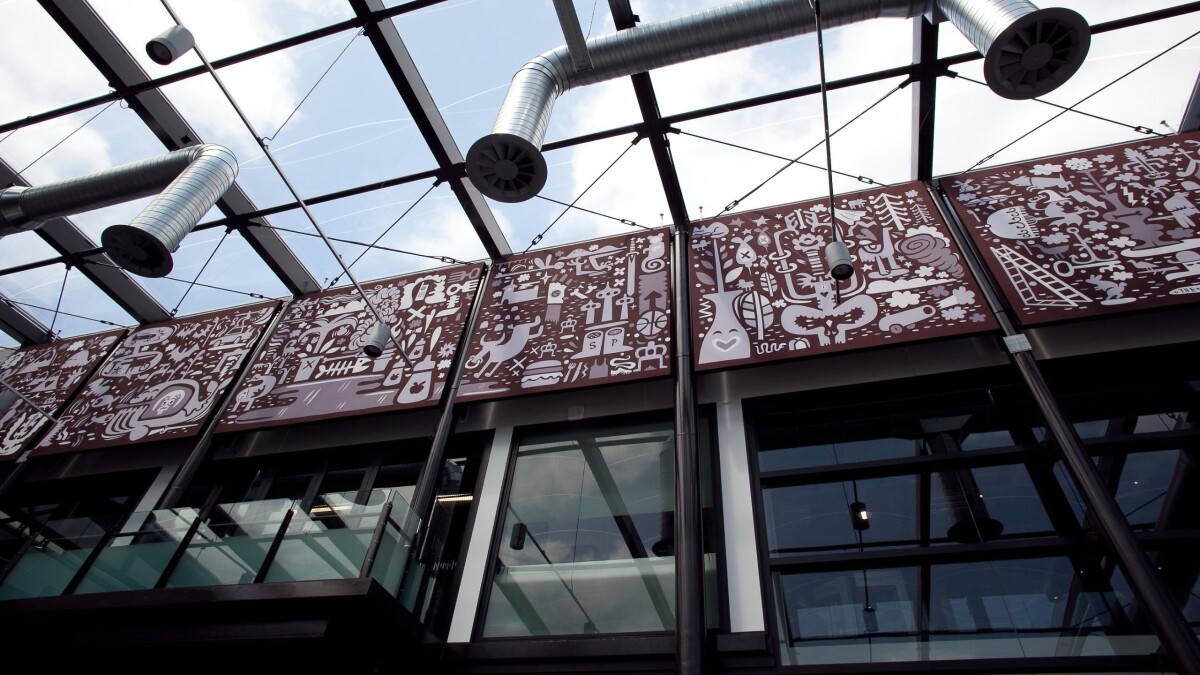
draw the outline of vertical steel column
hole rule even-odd
[[[1140,545],[1117,503],[1093,464],[1075,430],[1062,411],[1044,378],[1031,351],[1011,352],[1012,359],[1044,418],[1060,452],[1067,472],[1079,490],[1095,522],[1099,534],[1143,606],[1153,628],[1177,670],[1192,675],[1200,675],[1200,644]],[[980,259],[939,184],[936,189],[927,185],[936,205],[1004,333],[1007,338],[1021,334],[1005,310],[993,279]]]
[[[236,378],[231,382],[223,397],[209,418],[196,445],[164,493],[156,509],[175,508],[179,506],[180,501],[206,459],[216,429],[222,416],[235,397],[256,361],[270,340],[291,301],[287,300],[279,302],[275,315],[260,335],[254,347],[247,355]]]
[[[675,362],[674,376],[675,382],[675,543],[677,672],[681,675],[699,675],[704,669],[705,632],[702,510],[700,496],[700,477],[696,433],[697,421],[691,350],[691,326],[687,254],[690,237],[688,221],[682,221],[674,225],[672,286],[674,322]]]
[[[420,527],[428,523],[448,443],[456,425],[456,400],[474,334],[482,317],[482,311],[495,266],[494,261],[486,267],[481,278],[467,323],[464,329],[449,377],[444,387],[440,415],[428,455],[420,473],[410,506],[410,512],[405,525],[405,532],[413,532],[413,517],[418,518],[415,524]],[[419,550],[420,543],[415,542],[414,550]]]

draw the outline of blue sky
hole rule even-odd
[[[310,197],[437,166],[366,38],[351,30],[222,70],[222,76],[276,155],[302,196]],[[395,22],[462,151],[490,129],[512,74],[530,58],[563,42],[550,0],[453,0],[396,18]],[[108,92],[106,81],[33,0],[0,0],[0,122]],[[159,154],[165,149],[132,111],[115,103],[0,135],[0,156],[36,185]],[[810,35],[654,71],[652,78],[665,115],[816,83],[816,41]],[[173,5],[211,60],[352,17],[345,0],[174,0]],[[1041,103],[1005,101],[973,82],[942,78],[938,86],[936,174],[960,172],[1058,111]],[[1160,120],[1177,125],[1200,68],[1200,38],[1196,38],[1081,106],[1082,110],[1166,132]],[[231,147],[240,160],[239,185],[260,208],[292,200],[284,186],[209,77],[197,77],[165,87],[165,94],[206,140]],[[690,215],[714,214],[779,168],[779,161],[687,136],[672,136],[672,146]],[[833,139],[834,168],[889,184],[910,179],[911,93],[903,89]],[[684,123],[685,131],[793,157],[821,140],[820,99],[809,97]],[[1045,98],[1068,106],[1200,27],[1200,15],[1193,15],[1094,37],[1088,61],[1071,81]],[[191,234],[177,253],[174,276],[191,280],[221,242],[199,282],[276,298],[287,291],[238,234],[214,229]],[[382,241],[383,246],[464,260],[484,258],[482,247],[447,186],[436,187]],[[651,227],[670,220],[647,143],[639,143],[578,204]],[[825,42],[831,80],[910,62],[911,22],[886,19],[829,31]],[[331,235],[370,242],[432,186],[432,181],[417,182],[313,207],[313,212]],[[640,121],[630,82],[622,79],[567,93],[556,106],[547,141]],[[1138,132],[1070,113],[993,158],[984,166],[1135,139]],[[159,0],[90,0],[94,8],[153,78],[200,63],[192,54],[165,68],[146,59],[143,44],[171,24]],[[630,144],[631,136],[546,153],[551,175],[542,195],[569,202]],[[522,251],[562,210],[546,200],[491,205],[513,249]],[[64,279],[64,267],[56,265],[0,277],[0,292],[15,300],[53,308]],[[825,190],[824,172],[794,166],[742,204],[742,209],[817,197]],[[68,275],[63,311],[125,325],[134,321],[75,270]],[[539,247],[623,232],[628,225],[574,211],[555,225]],[[1061,3],[1096,23],[1183,2],[1176,0],[1074,0]],[[832,93],[829,112],[836,128],[899,84],[889,80]],[[422,258],[376,249],[353,267],[364,281],[442,264]],[[334,278],[340,268],[317,237],[285,233],[285,238],[318,280]],[[6,237],[0,249],[0,269],[55,256],[32,232]],[[727,0],[632,0],[644,22],[721,4]],[[146,199],[72,217],[94,240],[110,224],[129,221]],[[248,302],[249,296],[195,287],[179,307],[180,315]],[[585,32],[596,34],[613,30],[605,2],[575,1]],[[178,304],[188,285],[170,280],[139,279],[169,310]],[[105,329],[94,321],[61,316],[54,323],[64,336]],[[271,225],[312,233],[312,227],[298,210],[270,217]],[[972,49],[950,25],[941,30],[942,55]],[[344,47],[345,54],[280,133],[279,126]],[[851,179],[836,179],[838,193],[868,187]],[[33,161],[97,113],[94,120],[40,160]],[[955,69],[981,80],[979,61]],[[340,244],[341,255],[352,261],[364,249]],[[29,310],[49,325],[53,312]],[[823,164],[820,148],[807,159]]]

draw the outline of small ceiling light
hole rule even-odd
[[[376,322],[369,331],[367,335],[367,341],[363,347],[363,351],[366,356],[370,358],[378,358],[382,353],[384,348],[391,337],[391,332],[387,325],[379,322]]]
[[[155,62],[161,65],[168,65],[185,53],[193,48],[195,43],[194,38],[190,31],[181,25],[175,25],[147,43],[146,48],[148,56]]]
[[[853,275],[854,271],[853,263],[848,248],[844,242],[835,240],[826,246],[825,253],[825,257],[826,263],[831,275],[838,280],[845,280],[849,278]]]
[[[860,531],[869,529],[870,525],[870,514],[863,502],[857,501],[850,504],[850,509],[852,517],[852,524],[855,529]]]

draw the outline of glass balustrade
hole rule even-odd
[[[290,498],[221,504],[205,509],[187,507],[134,513],[117,527],[108,528],[86,517],[48,521],[31,538],[6,570],[0,569],[0,600],[147,589],[341,579],[371,576],[391,593],[400,595],[402,583],[416,590],[424,587],[423,565],[410,563],[418,523],[398,490],[380,489],[367,492],[330,493],[319,496],[310,507]]]

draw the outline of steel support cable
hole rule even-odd
[[[110,102],[76,128],[16,173],[21,175],[80,131],[111,107],[116,101]],[[0,140],[1,143],[12,136],[17,130],[15,130]]]
[[[539,243],[553,226],[563,218],[576,204],[593,187],[643,138],[641,135],[635,137],[631,143],[586,187],[542,232],[535,237],[523,252],[528,252],[531,248]]]
[[[406,216],[414,209],[440,184],[441,180],[436,180],[433,184],[392,222],[371,244],[366,246],[359,254],[347,267],[347,269],[351,268],[357,263],[369,252],[376,247],[379,242]],[[342,275],[340,273],[327,285],[327,289],[332,288],[340,279]]]
[[[121,324],[106,320],[97,319],[95,318],[63,311],[58,311],[61,315],[90,321],[110,326],[121,327]],[[5,302],[12,305],[19,305],[33,309],[49,312],[55,311],[50,308],[22,301],[14,300],[10,298],[4,298]]]
[[[175,306],[170,312],[172,318],[176,315],[180,307],[197,283],[199,279],[213,259],[220,248],[232,230],[227,228],[225,232],[215,246],[204,263]]]
[[[782,160],[791,164],[797,164],[825,172],[827,168],[819,165],[787,157],[758,149],[689,132],[677,130],[680,135],[688,136],[764,156]],[[834,170],[833,173],[848,178],[856,180],[868,185],[885,186],[884,184],[874,180],[870,177]]]
[[[1007,144],[978,161],[970,167],[954,175],[960,175],[971,171],[990,160],[1000,153],[1026,138],[1068,112],[1076,112],[1075,108],[1090,99],[1094,97],[1158,59],[1200,34],[1200,29],[1160,52],[1081,99],[1023,134]]]
[[[304,104],[319,85],[347,51],[357,38],[365,33],[365,28],[358,31],[347,43],[322,74],[316,81],[295,107],[289,114],[273,135],[264,138],[265,141],[273,141],[283,130],[300,108]]]
[[[787,163],[740,198],[736,199],[728,204],[716,217],[723,215],[735,208],[743,201],[751,196],[772,180],[821,146],[825,141],[821,140],[803,153],[795,158],[787,161]],[[910,84],[912,80],[911,76],[898,84],[861,112],[828,135],[831,137],[836,135],[855,122],[894,94]]]
[[[365,242],[337,237],[328,237],[331,241],[353,245],[370,249],[374,249],[444,262],[448,264],[462,264],[464,261],[449,257],[424,254],[377,244],[372,245]],[[310,237],[319,238],[318,234],[311,232],[263,223],[252,223],[248,226],[265,228],[287,233]]]
[[[1148,135],[1153,135],[1161,137],[1167,136],[1155,131],[1149,127],[1138,125],[1134,125],[1109,118],[1099,115],[1067,107],[1041,98],[1028,99],[1056,108],[1117,125]],[[960,79],[987,87],[986,83],[956,72],[949,72],[948,75],[953,78]]]
[[[253,292],[237,290],[225,287],[204,283],[194,280],[183,279],[170,276],[157,277],[158,278],[185,284],[189,284],[210,289],[217,290],[258,299],[269,299],[268,296]],[[88,261],[88,264],[117,269],[123,269],[116,265],[98,261]]]
[[[540,195],[535,195],[536,198],[590,214],[619,222],[623,224],[647,230],[652,229],[638,223],[624,218],[620,218],[573,204]]]
[[[199,46],[197,43],[191,47],[239,117],[256,141],[275,170],[335,259],[343,268],[348,278],[362,297],[364,304],[379,324],[388,325],[357,280],[349,270],[345,262],[337,252],[329,238],[271,151],[268,145],[241,108]],[[404,348],[394,332],[388,330],[389,338],[407,367],[411,370],[413,365]],[[167,0],[160,1],[176,24],[182,26],[182,22]]]
[[[71,271],[71,265],[68,263],[63,265],[65,269],[63,279],[51,323],[49,327],[48,332],[53,338],[57,337],[55,333],[55,328],[56,322],[59,316],[67,282]]]

